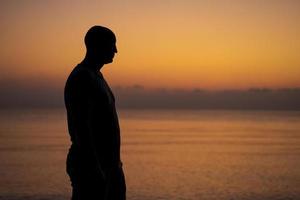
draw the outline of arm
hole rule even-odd
[[[89,157],[92,159],[92,164],[96,166],[97,173],[99,174],[101,179],[103,180],[105,179],[105,175],[102,168],[97,151],[95,140],[95,130],[93,126],[93,120],[94,122],[93,115],[93,90],[92,77],[88,72],[84,72],[77,76],[74,82],[74,100],[72,108],[75,122],[77,129],[75,136],[78,143]]]
[[[100,162],[98,152],[96,147],[94,133],[95,131],[92,124],[93,120],[92,118],[93,116],[92,111],[93,113],[93,107],[91,101],[93,100],[90,98],[88,98],[87,107],[87,114],[85,120],[86,118],[86,122],[88,130],[87,132],[88,134],[88,138],[91,149],[91,153],[93,153],[93,158],[94,156],[95,160],[97,166],[98,172],[100,176],[103,180],[105,179],[105,175]]]

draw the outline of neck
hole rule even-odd
[[[99,72],[101,68],[102,68],[104,64],[100,63],[95,61],[95,59],[93,59],[88,56],[86,56],[81,63],[82,64],[86,67],[92,70],[92,71]]]

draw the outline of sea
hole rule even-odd
[[[173,110],[169,109],[139,110],[122,109],[118,111],[121,128],[121,153],[126,180],[128,200],[300,200],[300,111],[292,111],[190,110]],[[5,109],[0,111],[0,200],[66,200],[71,198],[71,191],[70,180],[66,173],[66,157],[70,144],[67,126],[65,109],[61,108],[53,109],[27,109],[13,110]]]

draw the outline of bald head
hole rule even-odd
[[[98,63],[101,64],[106,64],[112,62],[115,53],[117,53],[116,42],[116,38],[114,33],[109,29],[105,27],[101,26],[92,26],[87,32],[84,39],[85,44],[87,51],[87,56],[94,61],[100,62]]]

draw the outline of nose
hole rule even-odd
[[[118,51],[116,46],[114,46],[114,53],[117,53]]]

